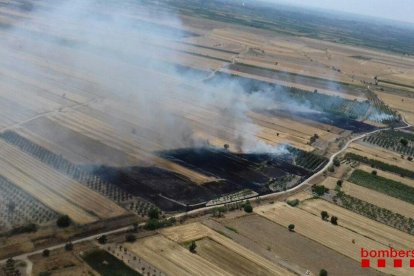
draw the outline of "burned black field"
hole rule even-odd
[[[128,167],[121,168],[102,166],[98,166],[88,169],[108,183],[115,185],[133,195],[145,198],[164,210],[169,211],[185,209],[191,209],[204,206],[207,202],[222,196],[248,189],[263,195],[270,192],[269,183],[275,179],[280,179],[293,174],[303,179],[311,175],[311,170],[292,164],[294,153],[281,156],[277,156],[266,154],[234,154],[225,150],[209,148],[196,149],[183,149],[157,153],[162,157],[208,176],[214,177],[217,181],[201,184],[196,184],[184,176],[162,169],[154,167]],[[316,162],[324,163],[326,159],[322,158]]]
[[[371,91],[360,88],[350,87],[349,85],[337,82],[333,83],[326,80],[311,78],[306,81],[312,81],[312,85],[316,82],[323,82],[322,88],[328,88],[334,84],[336,90],[353,95],[365,96],[370,100],[361,101],[346,99],[336,96],[319,93],[316,88],[313,93],[293,87],[289,87],[255,79],[228,74],[229,73],[219,72],[212,78],[208,79],[208,82],[215,83],[219,83],[225,79],[229,78],[240,84],[246,94],[263,93],[270,94],[276,104],[274,108],[270,106],[265,109],[257,109],[254,111],[269,115],[296,118],[302,121],[305,120],[321,123],[358,133],[373,131],[376,127],[364,122],[367,118],[373,117],[373,120],[394,127],[405,125],[398,116],[376,96]],[[289,76],[289,81],[294,81],[301,80],[304,76],[296,75]],[[378,119],[375,114],[381,114]],[[253,67],[254,71],[259,69]],[[284,105],[284,109],[279,107]]]
[[[330,114],[326,112],[305,112],[285,110],[276,110],[272,111],[264,111],[263,113],[275,116],[300,119],[301,121],[305,121],[316,122],[337,127],[342,129],[351,131],[354,133],[358,133],[369,132],[378,129],[378,128],[372,125],[353,119],[339,115],[334,114]]]
[[[283,179],[287,176],[297,176],[297,182],[304,179],[326,163],[327,159],[311,153],[307,153],[290,147],[287,153],[282,155],[260,154],[236,154],[223,149],[209,148],[195,148],[167,151],[156,153],[160,156],[205,175],[213,177],[217,180],[202,184],[198,184],[179,174],[156,167],[111,167],[98,164],[94,165],[86,165],[74,164],[60,155],[40,146],[12,131],[1,133],[0,138],[17,147],[51,167],[69,176],[79,182],[123,206],[129,205],[134,206],[133,201],[140,199],[158,207],[165,211],[179,211],[201,207],[211,200],[247,189],[263,194],[270,193],[269,185],[276,180]]]

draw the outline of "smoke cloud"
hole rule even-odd
[[[116,135],[137,136],[142,142],[142,146],[157,150],[165,150],[178,148],[207,146],[215,136],[235,144],[235,151],[276,153],[283,152],[285,148],[267,144],[257,138],[259,129],[249,117],[249,113],[256,109],[274,109],[278,106],[270,92],[258,93],[245,93],[243,87],[236,81],[224,78],[213,82],[202,81],[205,76],[175,67],[172,63],[185,64],[185,57],[174,52],[173,45],[185,39],[189,34],[185,31],[178,16],[146,8],[144,2],[76,0],[72,1],[39,1],[33,6],[27,7],[27,18],[22,18],[15,22],[2,37],[0,49],[0,58],[2,66],[6,65],[18,72],[37,79],[41,83],[54,83],[65,98],[65,88],[81,96],[84,92],[100,101],[91,107],[99,107],[116,118],[127,119],[138,126],[132,133],[122,128],[116,120],[109,122]],[[132,111],[116,110],[108,104],[108,98],[121,101],[130,107]],[[17,81],[1,76],[1,81],[6,83],[18,91],[23,88]],[[62,74],[50,73],[50,67],[61,70]],[[26,58],[25,52],[40,59]],[[185,44],[180,44],[180,50],[185,50]],[[50,111],[46,105],[43,111]]]

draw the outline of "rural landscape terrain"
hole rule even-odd
[[[377,259],[372,258],[370,267],[362,268],[361,248],[372,250],[414,250],[414,26],[365,19],[252,1],[146,0],[104,1],[86,0],[0,0],[0,275],[382,275],[414,275],[409,259],[403,259],[402,267],[394,267],[392,257],[384,257],[387,266],[378,268]]]

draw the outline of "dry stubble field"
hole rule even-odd
[[[260,207],[255,209],[256,213],[268,219],[286,227],[290,224],[294,224],[296,233],[309,238],[319,243],[359,262],[360,260],[360,249],[361,247],[373,250],[383,250],[394,244],[401,246],[402,249],[411,249],[407,242],[414,242],[410,235],[404,233],[356,214],[326,202],[317,200],[311,200],[309,204],[305,201],[304,207],[299,208],[291,207],[284,203],[277,203],[270,205]],[[339,225],[335,226],[328,222],[322,221],[320,217],[320,209],[326,210],[331,215],[339,214]],[[391,273],[397,275],[406,275],[410,272],[409,267],[406,266],[401,269],[393,269],[389,267],[380,270],[386,273]]]
[[[162,271],[169,272],[175,275],[247,275],[291,275],[289,271],[271,262],[238,244],[230,239],[199,223],[193,223],[185,225],[160,230],[160,234],[139,240],[133,244],[124,245],[135,254],[151,263]],[[190,253],[188,249],[184,245],[192,241],[196,241],[197,246],[196,253]]]

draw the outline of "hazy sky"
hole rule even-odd
[[[267,0],[268,2],[281,3],[286,3],[288,4],[306,6],[334,10],[348,12],[356,14],[373,16],[414,23],[414,0]]]

